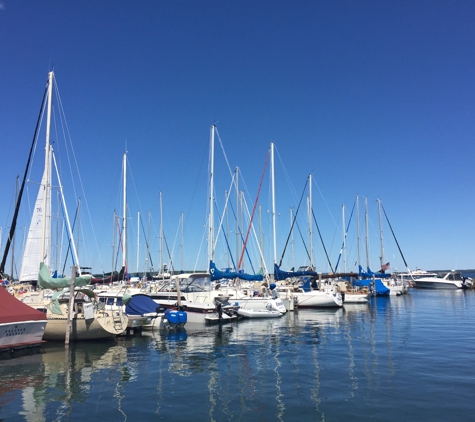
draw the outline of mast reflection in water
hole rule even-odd
[[[307,419],[324,421],[347,420],[417,421],[422,420],[471,420],[473,408],[471,394],[474,388],[475,371],[470,363],[475,351],[475,291],[421,291],[414,290],[401,297],[374,298],[366,305],[350,305],[334,310],[301,310],[278,319],[240,321],[234,324],[173,333],[151,332],[104,342],[72,343],[68,350],[60,343],[47,343],[40,349],[0,357],[0,419],[26,421],[73,420],[130,421],[154,419],[228,421],[289,421]]]

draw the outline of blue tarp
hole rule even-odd
[[[238,278],[248,281],[263,281],[263,274],[247,274],[243,272],[232,272],[228,270],[224,271],[221,271],[217,269],[213,261],[210,261],[210,265],[209,269],[212,281],[217,280],[223,279],[223,278],[227,279],[231,279]]]
[[[150,296],[143,294],[137,294],[132,296],[131,300],[128,303],[124,312],[129,315],[142,315],[150,313],[155,313],[160,306],[160,305],[155,302]]]
[[[373,274],[375,277],[382,278],[390,278],[392,274],[388,273],[375,273],[371,271],[369,267],[368,267],[366,272],[365,273],[360,265],[359,268],[359,278],[372,278]]]
[[[318,272],[312,271],[294,271],[288,272],[281,270],[277,264],[274,264],[274,280],[278,281],[293,277],[310,276],[318,277]]]
[[[375,277],[373,290],[374,290],[377,296],[385,296],[390,294],[390,290],[382,283],[381,279],[376,279]],[[361,279],[357,280],[353,279],[352,282],[353,285],[359,287],[366,287],[370,290],[372,289],[371,284],[374,281],[371,279]]]

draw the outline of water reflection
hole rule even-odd
[[[398,402],[401,396],[410,401],[407,388],[418,381],[414,379],[415,367],[424,375],[424,363],[428,356],[432,363],[440,361],[439,354],[428,352],[427,345],[441,349],[462,356],[475,349],[469,336],[474,327],[474,293],[415,292],[401,297],[375,298],[368,304],[348,304],[343,309],[327,310],[301,310],[278,319],[249,320],[231,324],[177,332],[148,332],[103,343],[74,343],[66,350],[62,344],[48,343],[36,352],[28,351],[22,356],[0,359],[0,419],[16,419],[41,421],[87,418],[106,420],[135,420],[151,418],[175,419],[179,408],[181,419],[196,419],[197,414],[205,415],[209,421],[232,420],[279,420],[311,419],[324,420],[379,418],[381,414],[370,411],[384,406],[392,409],[387,414],[387,420],[403,420]],[[451,379],[464,378],[463,365],[450,365]],[[454,349],[452,342],[464,338],[464,349]],[[437,369],[446,377],[442,364]],[[464,323],[454,330],[458,320]]]

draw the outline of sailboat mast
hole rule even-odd
[[[160,190],[159,195],[160,216],[160,263],[159,274],[163,274],[164,273],[164,269],[163,264],[164,264],[163,253],[163,225],[162,204],[162,193]]]
[[[383,237],[382,217],[381,208],[381,200],[379,199],[377,200],[378,204],[379,226],[380,230],[380,244],[381,250],[380,263],[381,267],[379,268],[382,268],[385,263],[385,255]]]
[[[137,274],[139,271],[139,257],[140,239],[140,211],[138,211],[137,224],[137,247],[136,260],[136,264]]]
[[[342,204],[342,221],[343,241],[343,263],[344,271],[342,272],[346,273],[347,271],[346,252],[346,231],[345,212],[345,206],[346,205]]]
[[[310,257],[310,265],[313,271],[314,266],[312,265],[314,264],[313,259],[313,231],[312,216],[313,212],[312,201],[312,174],[309,174],[309,188],[308,209],[308,213],[309,235]]]
[[[235,207],[236,211],[235,223],[236,227],[236,257],[239,257],[240,247],[239,226],[238,207],[239,209],[238,203],[239,205],[239,169],[237,166],[235,169],[235,187],[236,203]],[[237,270],[237,268],[234,269]]]
[[[368,218],[367,201],[367,197],[365,197],[364,200],[365,221],[365,236],[366,256],[366,262],[367,270],[370,266],[369,257],[369,235]]]
[[[124,153],[123,158],[123,214],[122,237],[122,244],[123,252],[122,250],[123,262],[123,267],[126,268],[127,256],[126,240],[127,240],[126,236],[127,230],[127,204],[126,191],[127,193],[126,184],[126,153]]]
[[[214,139],[215,125],[211,125],[210,130],[210,167],[209,206],[209,220],[208,225],[209,229],[208,238],[208,263],[213,260],[214,250],[213,252],[214,236],[214,224],[213,226],[214,218]]]
[[[52,92],[54,72],[49,72],[48,77],[48,91],[47,114],[46,139],[45,152],[45,173],[46,179],[43,188],[45,191],[45,196],[42,226],[42,241],[41,258],[46,265],[49,266],[50,255],[46,243],[49,243],[51,238],[51,227],[49,218],[51,207],[51,178],[52,170],[50,136],[51,116],[52,102]]]
[[[362,265],[361,264],[360,244],[360,222],[359,203],[359,196],[356,196],[356,210],[357,230],[357,250],[358,266]]]
[[[273,238],[273,259],[275,265],[277,261],[276,246],[276,222],[275,199],[275,192],[274,169],[274,143],[270,143],[271,149],[271,184],[272,206],[272,216]]]

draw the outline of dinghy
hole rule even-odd
[[[251,309],[241,308],[236,312],[241,316],[247,318],[277,318],[282,316],[284,314],[281,312],[276,310],[260,309]]]

